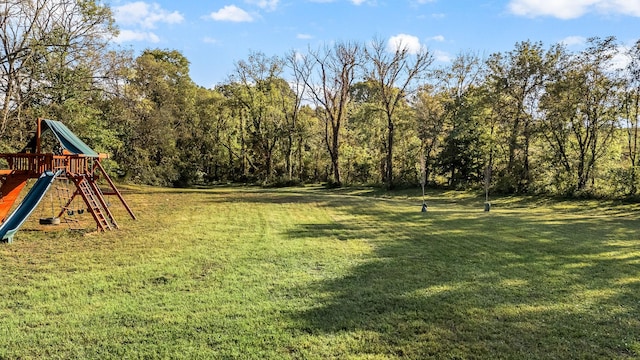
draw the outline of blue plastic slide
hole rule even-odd
[[[41,175],[22,201],[14,211],[0,227],[0,240],[11,243],[14,235],[40,202],[56,177],[62,172],[60,170],[56,172],[46,171]]]

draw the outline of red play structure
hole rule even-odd
[[[100,160],[107,158],[107,154],[98,154],[90,148],[63,124],[57,121],[42,119],[38,119],[36,135],[28,145],[19,153],[7,154],[0,154],[0,159],[6,160],[7,169],[0,169],[0,179],[3,183],[0,187],[0,240],[11,242],[14,234],[38,205],[54,180],[66,178],[75,184],[75,190],[60,211],[58,218],[66,212],[76,196],[80,196],[86,205],[87,210],[96,222],[98,232],[119,228],[104,196],[116,195],[133,220],[137,219],[134,214],[102,166]],[[42,146],[43,134],[50,130],[58,145],[55,153],[43,153]],[[34,178],[38,179],[29,192],[9,216],[8,215],[27,181]],[[98,186],[97,181],[102,178],[110,188],[105,191]]]

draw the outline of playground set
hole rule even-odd
[[[101,160],[107,158],[107,154],[99,154],[89,147],[63,124],[57,120],[38,119],[36,133],[27,146],[19,153],[1,153],[0,158],[6,161],[6,169],[0,169],[0,223],[0,241],[11,243],[14,235],[32,213],[36,209],[55,180],[68,180],[76,186],[69,194],[56,217],[40,219],[40,223],[59,224],[61,216],[76,211],[70,207],[76,197],[80,196],[86,207],[86,211],[91,214],[96,223],[98,232],[117,229],[118,225],[109,208],[109,203],[104,196],[116,195],[133,220],[137,218],[101,164]],[[58,145],[56,153],[43,153],[42,135],[51,132]],[[38,179],[10,215],[9,213],[29,179]],[[98,179],[103,179],[109,189],[103,190],[98,184]]]

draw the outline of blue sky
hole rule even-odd
[[[471,51],[487,56],[492,53],[512,50],[516,42],[526,40],[541,41],[547,46],[562,41],[571,49],[579,49],[587,37],[615,35],[624,47],[640,39],[640,0],[230,0],[218,1],[196,0],[166,0],[144,1],[110,0],[121,34],[113,41],[125,49],[133,49],[137,54],[145,48],[177,49],[190,61],[191,77],[198,85],[209,87],[226,81],[233,70],[235,61],[246,59],[250,51],[260,51],[269,56],[283,55],[292,50],[303,51],[336,41],[357,41],[366,42],[374,38],[390,39],[402,39],[403,44],[427,47],[436,57],[435,66],[444,65],[459,53]]]

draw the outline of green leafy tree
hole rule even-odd
[[[200,124],[197,138],[202,164],[200,168],[204,182],[208,183],[212,182],[238,180],[242,179],[242,172],[240,168],[242,159],[239,153],[239,147],[237,118],[232,115],[232,109],[222,90],[223,86],[212,90],[199,87],[197,93],[196,108]]]
[[[407,44],[399,44],[390,51],[381,39],[374,39],[365,50],[365,58],[370,66],[365,70],[366,76],[377,87],[379,104],[386,118],[386,162],[384,178],[387,188],[393,188],[394,164],[394,150],[396,130],[396,121],[395,117],[397,109],[406,104],[405,97],[414,90],[411,86],[423,77],[433,61],[433,56],[426,48],[422,48],[415,53],[411,52]]]
[[[447,118],[445,110],[445,106],[447,101],[447,95],[442,92],[436,92],[434,86],[428,85],[424,85],[418,92],[413,102],[415,113],[416,126],[421,144],[421,157],[424,168],[424,182],[431,181],[436,158],[443,140],[443,136],[446,131]]]
[[[384,177],[386,166],[387,143],[385,133],[386,118],[380,106],[380,99],[379,88],[373,79],[354,83],[351,90],[352,104],[348,123],[346,127],[347,159],[347,182],[353,181],[360,183],[384,183]]]
[[[634,195],[637,193],[638,173],[638,169],[640,158],[640,39],[627,52],[629,62],[625,70],[626,80],[625,84],[626,86],[622,94],[623,99],[621,115],[624,122],[623,127],[626,133],[625,152],[625,156],[628,162],[628,171],[629,177],[627,181],[629,189],[629,194]]]
[[[324,141],[331,160],[331,171],[334,185],[342,186],[341,166],[340,162],[341,140],[341,135],[344,123],[348,118],[348,112],[351,99],[350,94],[351,88],[356,78],[356,71],[362,60],[362,50],[360,44],[340,42],[316,51],[311,50],[305,55],[301,56],[299,65],[293,70],[300,73],[297,77],[304,82],[310,97],[316,108],[317,117],[324,123]]]
[[[292,180],[294,174],[295,164],[297,161],[298,174],[299,181],[302,172],[303,162],[302,163],[303,151],[303,136],[308,128],[308,124],[301,120],[301,112],[303,108],[306,92],[305,79],[302,77],[307,74],[299,70],[298,52],[294,51],[290,51],[286,57],[286,66],[291,70],[292,76],[290,97],[282,96],[282,107],[285,114],[287,123],[286,130],[287,140],[285,150],[286,168],[288,179]],[[282,95],[287,94],[283,90]],[[293,156],[295,152],[298,156]]]
[[[449,186],[460,187],[476,186],[483,179],[486,159],[485,153],[484,120],[480,115],[479,109],[482,105],[482,100],[476,88],[467,88],[465,92],[448,103],[446,108],[449,118],[450,129],[445,137],[442,150],[438,157],[438,164],[442,175],[447,176]]]
[[[28,1],[12,0],[0,3],[0,89],[1,97],[0,135],[5,135],[9,131],[8,137],[23,141],[27,130],[33,127],[30,120],[26,125],[24,119],[38,116],[67,117],[65,121],[75,130],[81,130],[86,125],[92,125],[96,117],[95,109],[91,109],[92,103],[107,87],[107,78],[111,78],[108,51],[109,40],[116,32],[111,12],[108,6],[92,0],[38,0]],[[94,131],[98,127],[88,126]]]
[[[434,76],[437,80],[437,98],[440,103],[441,109],[432,104],[436,112],[432,115],[443,118],[431,119],[435,122],[432,128],[435,132],[444,130],[442,146],[437,158],[437,165],[441,174],[447,177],[447,184],[455,186],[465,186],[472,185],[477,180],[480,173],[478,169],[479,164],[483,163],[483,128],[484,122],[481,116],[483,103],[480,96],[480,91],[477,84],[481,82],[483,68],[479,57],[472,53],[462,53],[455,57],[449,66],[436,70]],[[442,111],[441,115],[436,111]]]
[[[127,94],[130,100],[132,118],[123,133],[124,147],[128,150],[117,158],[124,164],[129,176],[137,181],[159,185],[182,184],[184,179],[185,166],[193,161],[193,156],[199,156],[185,145],[189,143],[190,135],[194,130],[192,126],[195,115],[194,105],[196,88],[189,76],[189,61],[178,51],[145,50],[135,61],[133,77],[128,81]]]
[[[572,56],[567,56],[559,63],[557,72],[552,80],[547,86],[541,104],[543,115],[541,123],[546,143],[552,151],[550,161],[556,165],[556,187],[563,192],[584,192],[588,185],[593,185],[598,166],[608,152],[617,127],[619,103],[619,93],[622,83],[613,70],[612,62],[616,53],[617,45],[614,38],[591,38],[586,49]]]
[[[235,71],[231,78],[231,82],[237,85],[229,88],[233,91],[229,94],[240,107],[238,115],[246,118],[245,124],[249,137],[248,142],[254,158],[249,161],[253,171],[257,172],[263,182],[270,182],[274,174],[275,150],[281,138],[286,132],[286,115],[283,111],[282,100],[286,102],[291,90],[281,76],[284,64],[283,60],[277,57],[269,58],[259,51],[250,54],[247,60],[237,61]]]
[[[545,53],[541,43],[533,43],[529,41],[517,43],[514,50],[506,53],[498,53],[491,55],[487,62],[487,98],[495,116],[497,116],[500,136],[507,150],[502,175],[503,190],[523,192],[527,191],[532,181],[531,174],[531,146],[536,134],[536,121],[539,101],[544,92],[544,86],[550,71],[553,67],[558,55],[558,47],[553,47]]]

